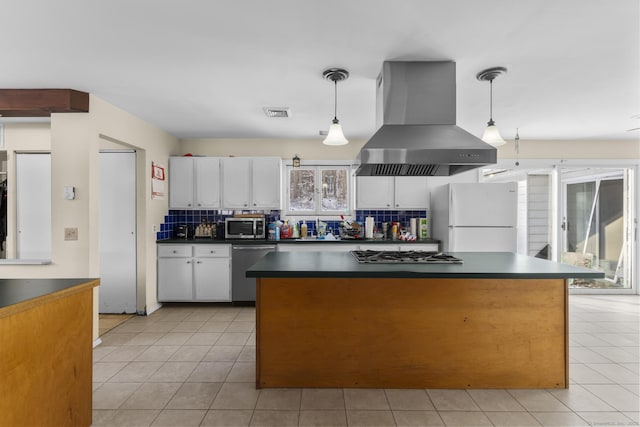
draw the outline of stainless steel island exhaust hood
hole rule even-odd
[[[376,108],[376,122],[382,125],[361,150],[356,160],[358,176],[447,176],[495,163],[497,159],[497,149],[456,125],[456,80],[455,63],[450,61],[426,62],[409,62],[385,61],[377,81]]]

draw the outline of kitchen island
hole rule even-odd
[[[1,426],[89,426],[92,422],[92,348],[93,288],[99,284],[99,279],[0,279],[0,397]]]
[[[359,264],[349,253],[317,252],[283,253],[271,252],[247,270],[247,277],[257,277],[256,314],[256,387],[478,388],[568,388],[568,278],[601,278],[603,273],[510,253],[487,253],[461,252],[451,254],[463,260],[463,264]]]

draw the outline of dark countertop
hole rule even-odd
[[[430,239],[425,239],[414,241],[392,240],[362,239],[338,239],[334,240],[300,239],[284,239],[278,240],[256,239],[231,239],[227,240],[217,239],[165,239],[156,241],[157,244],[217,244],[250,245],[263,244],[267,245],[280,244],[301,244],[305,245],[312,244],[341,243],[340,244],[405,244],[439,244],[440,240]]]
[[[82,278],[75,278],[73,279],[0,279],[0,309],[24,302],[33,299],[41,297],[57,292],[67,290],[76,286],[85,284],[96,281],[98,279]]]
[[[246,277],[289,277],[312,278],[365,278],[369,277],[384,278],[502,278],[528,279],[577,278],[604,278],[604,273],[587,269],[507,252],[455,252],[451,254],[463,260],[463,264],[359,264],[350,253],[340,252],[270,252],[246,271]]]

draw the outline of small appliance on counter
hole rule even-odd
[[[189,230],[189,226],[187,225],[181,224],[183,225],[178,225],[176,230],[175,237],[178,239],[188,239],[190,236]]]
[[[224,230],[226,239],[265,239],[266,235],[265,219],[263,215],[262,217],[227,217],[225,220],[225,225]]]

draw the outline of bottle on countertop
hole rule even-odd
[[[291,237],[291,227],[288,222],[288,220],[285,220],[284,224],[280,227],[280,237],[283,239],[287,239]]]
[[[308,227],[306,221],[303,221],[301,228],[300,234],[301,238],[307,238],[308,231]]]

